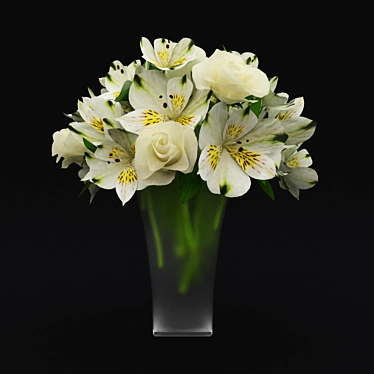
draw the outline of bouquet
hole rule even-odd
[[[275,92],[279,77],[269,78],[259,67],[259,58],[253,53],[222,50],[217,49],[210,57],[188,37],[176,42],[163,38],[156,39],[153,44],[144,36],[139,43],[144,63],[139,58],[125,66],[118,59],[112,62],[105,77],[99,78],[102,88],[100,94],[96,96],[89,88],[89,96],[78,99],[77,112],[67,115],[71,120],[68,127],[53,133],[52,156],[57,155],[56,163],[62,158],[62,169],[74,164],[80,165],[79,177],[91,194],[90,202],[100,189],[115,189],[123,205],[131,199],[137,191],[152,186],[168,185],[178,176],[180,183],[180,198],[182,202],[188,201],[205,182],[211,193],[232,197],[242,196],[250,190],[252,180],[256,180],[270,197],[274,196],[269,180],[277,177],[281,189],[287,190],[298,200],[300,190],[313,187],[318,181],[318,174],[311,168],[312,160],[308,151],[301,145],[315,133],[316,121],[301,116],[305,100],[301,97],[290,100],[288,94]]]

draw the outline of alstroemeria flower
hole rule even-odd
[[[202,179],[207,181],[207,185],[212,193],[224,195],[228,197],[235,197],[243,195],[249,190],[251,183],[250,178],[265,180],[273,178],[276,174],[276,167],[287,136],[279,122],[275,120],[266,119],[259,121],[253,112],[249,108],[236,110],[229,116],[226,104],[221,102],[213,106],[201,128],[199,135],[199,146],[202,150],[199,160],[199,173]]]
[[[99,79],[100,82],[105,88],[101,90],[101,96],[106,99],[110,99],[112,100],[116,99],[119,95],[125,82],[129,80],[129,81],[133,81],[135,73],[141,73],[144,69],[141,65],[140,60],[136,60],[129,65],[125,67],[120,61],[116,60],[111,63],[109,70],[105,77]]]
[[[121,128],[121,125],[114,119],[123,114],[123,110],[120,104],[100,96],[90,98],[84,97],[82,102],[78,100],[78,112],[84,122],[72,122],[69,127],[75,135],[77,139],[84,138],[92,143],[96,145],[101,143],[104,139],[105,135],[104,134],[106,129],[115,128]]]
[[[318,175],[316,171],[308,166],[312,165],[312,160],[309,153],[304,149],[297,152],[298,146],[297,145],[287,148],[282,151],[282,159],[280,167],[277,173],[279,180],[280,187],[290,192],[295,198],[299,199],[299,190],[312,188],[318,181]]]
[[[262,103],[264,107],[259,117],[260,118],[267,116],[270,118],[275,118],[280,121],[288,136],[288,138],[285,144],[288,145],[294,145],[303,143],[307,140],[314,134],[316,126],[316,122],[307,118],[300,116],[304,107],[304,101],[303,97],[296,98],[288,102],[288,94],[284,93],[274,93],[278,81],[278,77],[273,77],[270,81],[270,89],[268,94],[263,98]]]
[[[192,95],[193,83],[185,76],[168,79],[163,72],[154,70],[150,70],[134,76],[134,80],[129,92],[129,99],[130,103],[135,110],[117,119],[126,130],[139,134],[145,128],[161,122],[175,121],[189,127],[194,128],[205,116],[209,107],[210,90],[198,90]]]
[[[178,69],[184,66],[196,57],[196,53],[193,40],[186,38],[181,39],[178,43],[176,43],[164,38],[159,38],[154,41],[154,48],[147,38],[143,37],[140,43],[140,47],[143,54],[143,58],[151,63],[161,70],[169,70]]]
[[[290,107],[284,110],[280,110],[273,108],[269,108],[269,118],[275,118],[280,121],[288,136],[288,138],[285,144],[288,145],[293,145],[300,144],[306,141],[314,134],[316,126],[316,122],[312,120],[305,117],[300,116],[303,110],[304,106],[304,101],[303,96],[295,99],[288,103],[284,104],[284,106],[288,106]]]
[[[131,199],[137,189],[141,189],[145,187],[139,180],[135,169],[133,163],[135,148],[135,142],[137,135],[125,132],[123,129],[109,129],[104,141],[97,148],[93,156],[86,155],[86,161],[90,171],[82,178],[82,181],[89,181],[104,189],[111,189],[115,188],[118,196],[122,202],[123,205]]]
[[[166,69],[165,74],[168,78],[179,77],[186,75],[188,79],[192,80],[192,68],[197,64],[203,61],[207,58],[206,53],[202,48],[195,46],[196,57],[184,66],[180,68],[172,70],[167,70]]]

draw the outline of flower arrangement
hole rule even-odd
[[[281,188],[287,190],[298,199],[300,190],[312,188],[318,181],[317,173],[311,168],[312,160],[309,153],[301,145],[313,135],[316,125],[314,121],[301,116],[305,102],[301,96],[290,101],[287,93],[275,93],[278,77],[269,78],[258,68],[259,62],[255,53],[217,50],[210,57],[189,38],[183,38],[177,43],[164,38],[156,39],[153,44],[144,36],[140,43],[144,64],[138,59],[126,66],[117,60],[112,62],[106,75],[98,80],[103,87],[98,97],[89,88],[89,96],[78,100],[77,112],[66,115],[72,120],[68,127],[53,134],[52,156],[57,155],[56,163],[63,157],[62,167],[66,168],[73,163],[80,165],[79,176],[91,194],[90,203],[99,189],[115,189],[123,206],[137,193],[147,247],[152,287],[153,313],[153,332],[155,336],[212,336],[213,285],[221,226],[228,197],[237,197],[247,194],[254,179],[273,200],[274,194],[269,179],[277,178]]]
[[[253,179],[257,181],[269,196],[274,197],[269,180],[276,177],[282,189],[287,190],[298,200],[300,190],[313,187],[318,181],[318,174],[311,168],[312,160],[308,151],[300,146],[314,134],[316,122],[301,116],[304,105],[303,96],[290,100],[286,93],[275,93],[278,77],[269,78],[260,70],[258,56],[249,52],[242,53],[217,49],[210,57],[188,37],[176,43],[164,38],[156,39],[152,45],[149,39],[142,37],[140,47],[144,64],[138,59],[126,66],[117,60],[112,62],[105,77],[99,78],[102,88],[98,97],[89,88],[89,96],[78,100],[77,112],[67,115],[72,121],[68,127],[53,133],[52,156],[57,155],[56,163],[63,157],[62,169],[74,163],[80,165],[79,176],[91,194],[91,201],[99,189],[115,189],[123,205],[133,197],[136,191],[145,189],[149,186],[161,186],[170,184],[177,176],[180,180],[180,197],[182,202],[188,201],[199,189],[202,183],[206,184],[211,193],[232,197],[242,196],[249,191]]]

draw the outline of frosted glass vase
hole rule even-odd
[[[153,335],[157,337],[168,336],[211,336],[213,332],[213,299],[216,264],[221,230],[227,199],[220,195],[212,194],[204,182],[193,198],[183,204],[180,203],[178,177],[171,184],[164,186],[151,186],[137,192],[146,238],[152,293]]]

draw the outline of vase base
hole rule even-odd
[[[212,336],[213,331],[207,331],[197,332],[199,331],[193,332],[186,332],[182,331],[178,332],[179,331],[171,332],[165,332],[153,331],[153,335],[156,337],[208,337]]]

